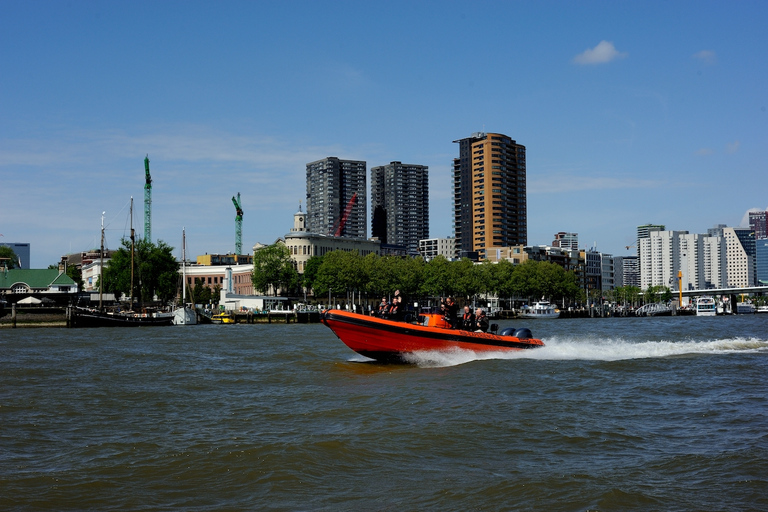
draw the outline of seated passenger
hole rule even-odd
[[[476,327],[476,332],[487,332],[489,325],[489,321],[482,308],[478,308],[476,311],[475,321]]]

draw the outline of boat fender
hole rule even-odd
[[[499,335],[504,336],[513,336],[515,331],[515,328],[511,327],[507,327],[509,328],[504,328],[499,334]]]
[[[529,339],[533,338],[532,334],[529,328],[520,328],[515,331],[514,336],[520,339]]]

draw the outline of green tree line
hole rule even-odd
[[[280,243],[259,250],[254,256],[253,284],[255,289],[265,293],[298,294],[302,286],[319,298],[329,295],[340,296],[358,292],[373,299],[399,291],[408,297],[444,297],[449,295],[466,300],[478,296],[493,295],[504,298],[518,298],[531,301],[544,297],[559,302],[564,299],[570,301],[578,298],[580,292],[575,274],[553,263],[529,261],[517,266],[505,260],[498,263],[485,262],[477,266],[467,259],[450,261],[440,256],[426,262],[421,257],[409,258],[371,254],[362,257],[359,253],[338,250],[310,258],[307,262],[303,276],[296,271],[287,248]]]

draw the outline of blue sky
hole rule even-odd
[[[768,209],[768,2],[385,2],[5,1],[0,8],[0,242],[31,242],[32,268],[45,268],[66,253],[98,247],[101,212],[106,211],[107,245],[115,249],[127,231],[129,197],[134,196],[136,231],[143,233],[143,158],[149,153],[153,182],[153,237],[180,249],[182,227],[187,227],[188,255],[234,251],[234,209],[230,198],[240,191],[244,210],[243,246],[272,242],[290,230],[294,211],[305,196],[305,163],[328,156],[366,160],[369,168],[395,160],[430,166],[430,236],[452,236],[451,164],[459,149],[452,141],[478,131],[503,132],[527,147],[529,244],[549,244],[557,231],[578,232],[581,245],[617,255],[631,254],[637,224],[660,223],[672,229],[702,232],[715,224],[740,225],[749,208]]]

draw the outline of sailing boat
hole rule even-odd
[[[187,283],[186,274],[186,246],[185,229],[183,229],[182,254],[182,307],[177,308],[174,310],[173,323],[175,325],[197,325],[197,314],[193,307],[188,307],[184,301],[186,300],[186,287]]]
[[[174,317],[170,314],[148,312],[144,313],[105,311],[103,305],[103,272],[104,264],[103,260],[104,248],[104,213],[103,211],[101,230],[101,256],[99,288],[99,310],[79,307],[72,308],[70,326],[75,327],[127,327],[150,326],[164,326],[171,325]],[[133,197],[131,197],[130,209],[131,225],[131,308],[133,304],[133,281],[134,275],[133,271],[134,249],[134,232],[132,220],[133,210]]]

